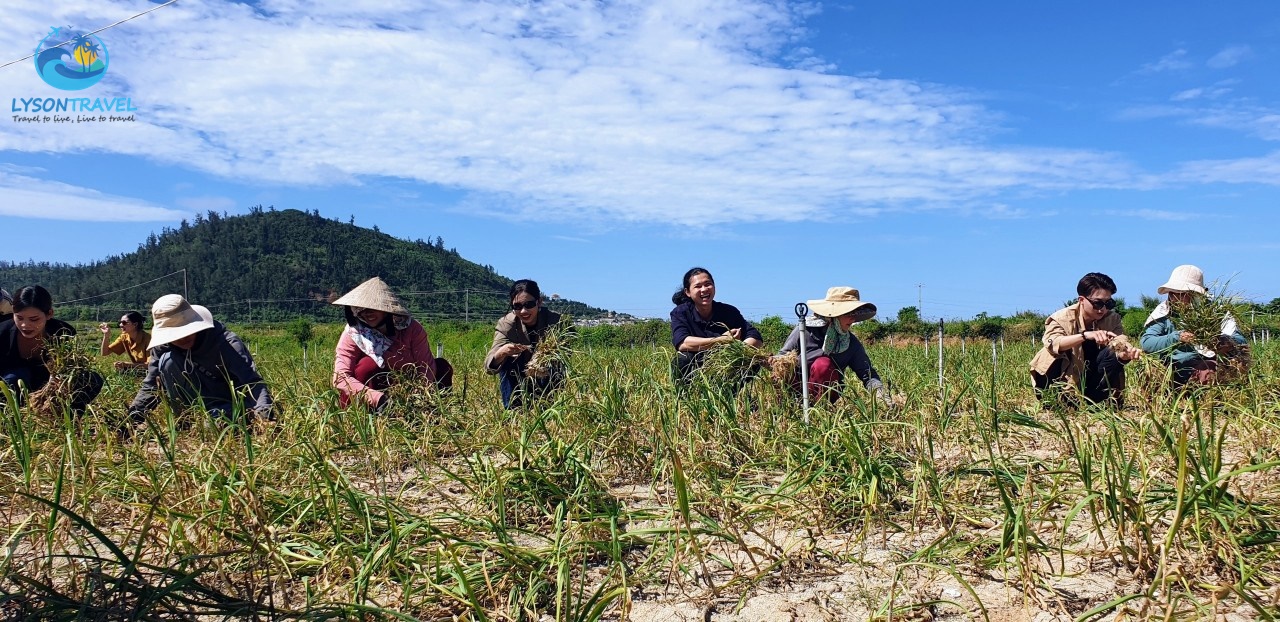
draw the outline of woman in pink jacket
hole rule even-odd
[[[387,403],[386,391],[397,376],[416,376],[440,389],[450,388],[452,381],[452,368],[445,359],[433,357],[427,334],[421,324],[412,318],[403,303],[380,278],[374,276],[331,304],[343,306],[347,325],[339,339],[336,349],[333,383],[340,393],[340,400],[344,408],[354,396],[373,409],[382,409]]]

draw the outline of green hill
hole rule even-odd
[[[369,277],[380,276],[402,295],[419,320],[494,320],[507,310],[506,294],[512,281],[487,267],[465,260],[453,249],[445,249],[443,239],[407,241],[373,230],[321,217],[318,212],[253,208],[247,215],[230,217],[212,212],[150,236],[135,252],[84,265],[0,262],[0,284],[11,291],[29,284],[41,284],[52,292],[59,317],[84,320],[111,318],[130,308],[148,314],[152,302],[163,294],[187,291],[190,301],[210,307],[218,318],[236,321],[274,321],[302,316],[335,321],[341,314],[327,303]],[[606,311],[570,300],[550,301],[551,308],[582,318],[605,316]]]

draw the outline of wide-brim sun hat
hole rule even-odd
[[[205,307],[194,308],[179,294],[168,294],[157,299],[152,308],[153,325],[149,347],[153,348],[168,344],[194,334],[214,327],[211,313]]]
[[[8,291],[0,287],[0,314],[8,314],[13,312],[12,303],[12,297]]]
[[[400,299],[380,277],[372,277],[331,303],[336,306],[345,306],[379,310],[393,315],[404,316],[411,315],[407,308]]]
[[[807,305],[815,314],[832,319],[852,312],[855,323],[870,319],[876,315],[877,310],[874,304],[861,300],[858,290],[848,287],[839,286],[829,288],[825,298],[807,301]]]
[[[1180,265],[1173,270],[1168,281],[1157,289],[1158,294],[1164,295],[1173,292],[1192,292],[1200,294],[1206,294],[1203,271],[1195,265]]]

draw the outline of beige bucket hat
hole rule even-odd
[[[193,307],[179,294],[170,294],[161,297],[152,305],[153,324],[150,348],[162,346],[196,333],[214,327],[212,316],[208,309],[199,306]]]
[[[1202,294],[1206,294],[1203,271],[1195,265],[1180,265],[1173,270],[1168,281],[1157,289],[1158,294],[1167,294],[1171,292],[1192,292]]]
[[[869,302],[861,301],[858,290],[848,287],[830,287],[825,298],[807,301],[807,305],[815,314],[829,318],[836,318],[852,311],[855,323],[870,319],[876,315],[877,310],[875,305]]]
[[[12,313],[13,309],[12,304],[12,297],[8,291],[0,287],[0,314],[7,314]]]
[[[373,309],[400,316],[407,316],[411,314],[400,299],[380,277],[373,277],[364,282],[332,303],[336,306],[346,306]]]

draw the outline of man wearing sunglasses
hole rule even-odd
[[[1072,404],[1079,395],[1092,402],[1110,402],[1118,406],[1122,405],[1125,376],[1124,365],[1142,353],[1124,340],[1117,340],[1123,333],[1122,318],[1114,310],[1117,304],[1113,297],[1117,290],[1114,281],[1104,273],[1090,272],[1080,279],[1077,286],[1078,301],[1046,317],[1043,345],[1029,364],[1036,396],[1042,399],[1052,386],[1059,397]]]

